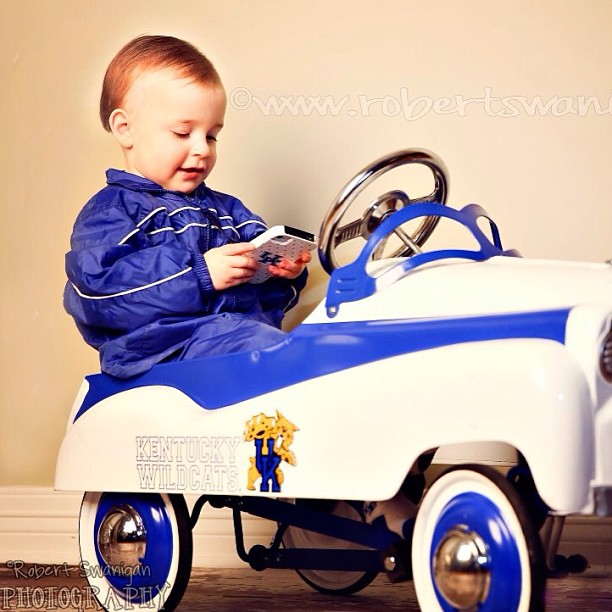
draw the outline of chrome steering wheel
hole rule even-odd
[[[387,216],[406,206],[418,203],[446,203],[449,182],[447,169],[443,161],[435,154],[424,149],[406,149],[382,157],[360,171],[340,192],[325,216],[319,234],[319,255],[322,267],[329,273],[340,266],[335,255],[337,246],[343,243],[360,237],[366,240]],[[398,190],[390,191],[378,197],[366,209],[361,218],[341,226],[340,223],[358,194],[378,177],[390,170],[406,164],[420,164],[430,168],[435,180],[434,189],[431,194],[415,199],[409,198],[407,194]],[[394,232],[404,244],[389,257],[401,257],[420,252],[420,248],[429,237],[439,221],[439,217],[425,217],[416,229],[411,235],[398,227]],[[381,258],[384,248],[384,242],[373,252],[373,259]]]

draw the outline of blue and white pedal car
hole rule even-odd
[[[282,343],[268,349],[156,366],[148,373],[125,382],[100,373],[86,377],[76,399],[57,461],[56,490],[85,491],[80,516],[80,549],[83,562],[101,569],[87,576],[101,604],[108,609],[173,609],[187,588],[191,568],[193,528],[205,503],[233,509],[238,555],[255,569],[294,568],[315,590],[346,595],[367,586],[378,573],[386,572],[392,580],[412,579],[422,610],[542,610],[545,579],[554,559],[563,517],[573,514],[612,514],[612,265],[524,259],[502,247],[498,229],[481,207],[471,204],[459,210],[446,206],[447,175],[443,162],[430,152],[412,149],[381,158],[355,176],[340,193],[322,224],[318,247],[323,267],[331,274],[326,298]],[[500,442],[516,451],[516,465],[506,473],[483,464],[455,465],[424,487],[420,473],[440,446]],[[403,191],[390,191],[374,200],[359,219],[347,222],[347,211],[363,188],[391,168],[415,163],[432,171],[436,185],[431,195],[412,200]],[[368,525],[363,516],[364,502],[390,499],[400,490],[420,504],[412,535],[404,539],[377,522]],[[424,250],[423,245],[441,218],[470,234],[474,248]],[[279,527],[272,543],[245,549],[241,521],[242,512],[273,520]],[[367,239],[356,261],[339,267],[335,250],[342,243],[360,237]],[[200,496],[190,511],[184,498],[186,494]],[[388,257],[385,253],[393,242],[401,245]]]

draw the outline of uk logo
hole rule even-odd
[[[300,430],[277,410],[275,417],[269,417],[262,413],[246,421],[244,437],[245,441],[254,443],[255,451],[255,456],[249,458],[251,465],[248,471],[248,477],[247,490],[255,490],[258,480],[260,492],[280,492],[284,477],[281,465],[283,461],[292,466],[296,465],[296,458],[290,447],[294,440],[294,433]]]
[[[267,251],[263,251],[259,258],[259,263],[267,265],[277,265],[281,261],[282,257],[281,255],[277,254]]]

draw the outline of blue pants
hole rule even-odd
[[[277,320],[271,315],[264,313],[247,314],[233,313],[221,313],[182,321],[174,319],[160,320],[109,342],[100,347],[101,368],[106,373],[121,378],[127,378],[142,374],[158,363],[191,359],[196,358],[265,348],[282,341],[285,337],[285,333],[279,329]]]
[[[231,313],[223,313],[209,318],[206,323],[197,329],[177,356],[170,361],[177,361],[215,355],[259,349],[271,346],[283,340],[285,336],[284,332],[268,323],[243,315]]]

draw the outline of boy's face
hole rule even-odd
[[[216,139],[223,125],[226,102],[226,97],[222,86],[203,86],[180,76],[170,70],[160,70],[143,74],[136,79],[124,102],[124,110],[115,112],[122,113],[113,126],[113,131],[124,148],[127,170],[153,181],[168,190],[190,193],[203,182],[213,169],[216,161]]]

